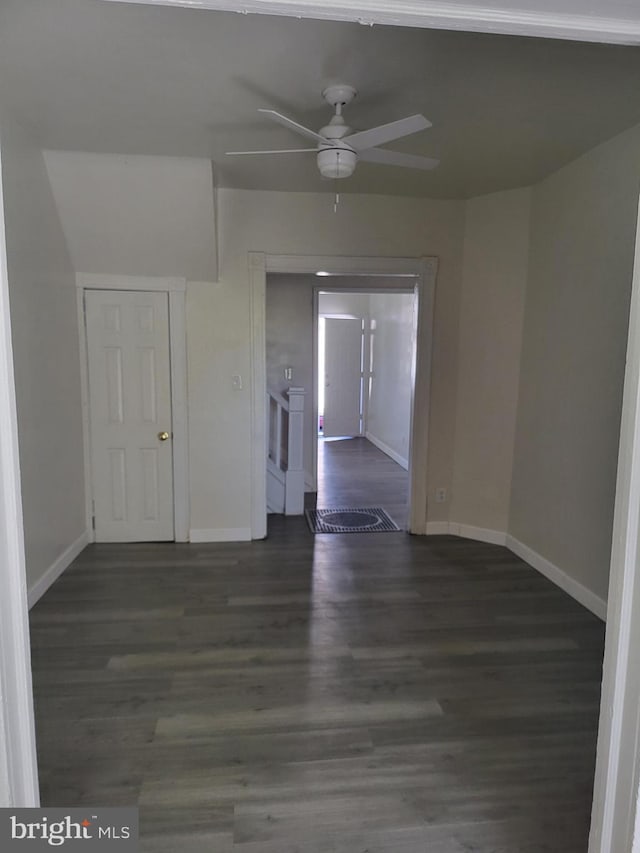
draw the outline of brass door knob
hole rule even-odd
[[[170,434],[166,431],[162,431],[158,433],[158,439],[161,441],[165,441],[169,439],[170,438]]]

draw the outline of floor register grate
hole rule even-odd
[[[343,508],[306,510],[307,522],[312,533],[346,533],[369,532],[387,532],[401,530],[383,508],[379,507]]]

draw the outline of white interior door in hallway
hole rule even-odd
[[[92,487],[95,539],[99,542],[169,541],[174,540],[174,519],[171,397],[168,298],[166,293],[154,292],[89,290],[85,294],[85,305],[88,365]]]
[[[326,317],[325,322],[325,343],[324,374],[325,386],[323,432],[325,437],[348,436],[359,436],[362,431],[362,375],[363,331],[361,319]]]

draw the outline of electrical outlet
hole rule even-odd
[[[435,499],[437,503],[441,503],[446,502],[447,497],[447,493],[445,488],[437,488],[435,494]]]
[[[242,379],[242,375],[232,375],[232,386],[233,390],[242,390],[243,386]]]
[[[293,377],[293,368],[291,367],[285,367],[284,370],[284,376],[285,380],[290,381],[292,381]]]

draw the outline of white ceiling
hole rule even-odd
[[[0,6],[0,95],[34,131],[43,148],[208,157],[215,161],[220,186],[287,190],[371,192],[457,198],[532,183],[605,139],[640,121],[640,48],[491,35],[251,15],[196,9],[143,6],[87,0],[4,0]],[[422,111],[434,127],[387,147],[442,159],[440,167],[430,174],[363,163],[347,182],[321,181],[312,155],[231,159],[224,156],[226,149],[306,147],[306,141],[258,116],[257,107],[273,107],[316,129],[325,123],[330,112],[319,95],[324,85],[341,80],[355,85],[361,92],[346,114],[356,130]]]

